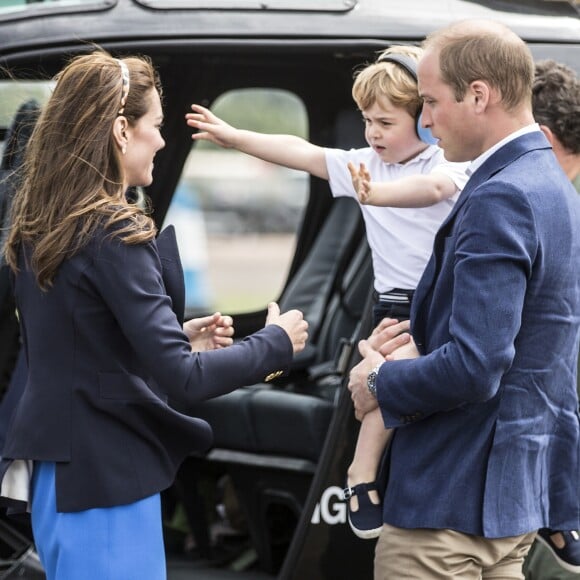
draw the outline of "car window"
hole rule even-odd
[[[113,0],[0,0],[0,18],[10,18],[11,15],[20,16],[25,12],[32,15],[39,15],[49,13],[60,13],[74,11],[81,9],[85,10],[104,9],[108,8],[113,2]]]
[[[309,180],[308,174],[270,164],[236,151],[222,149],[210,143],[200,141],[193,144],[164,224],[175,224],[186,281],[186,301],[188,310],[219,311],[231,313],[249,312],[261,309],[270,301],[278,298],[284,285],[294,252],[297,233],[307,199]],[[271,133],[288,133],[307,138],[308,126],[305,106],[297,96],[286,91],[265,88],[236,90],[223,94],[209,107],[219,116],[236,127]]]

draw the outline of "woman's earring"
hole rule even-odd
[[[122,154],[125,155],[126,153],[126,146],[123,146],[122,149]]]

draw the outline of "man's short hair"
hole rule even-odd
[[[500,93],[503,106],[508,111],[513,111],[523,105],[529,106],[533,81],[534,67],[533,57],[527,44],[510,29],[501,23],[484,19],[476,20],[458,21],[446,28],[429,34],[423,44],[424,49],[438,51],[441,79],[453,90],[456,101],[461,103],[470,84],[477,80],[483,80]]]
[[[535,77],[533,85],[532,98],[533,113],[537,122],[548,127],[565,149],[574,154],[580,153],[580,80],[574,70],[563,64],[550,59],[538,61],[535,66]]]

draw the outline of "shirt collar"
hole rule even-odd
[[[430,159],[434,154],[436,150],[440,148],[436,145],[428,145],[425,149],[410,159],[403,163],[399,162],[400,163],[388,163],[391,165],[407,166],[412,164],[426,159]]]
[[[474,160],[472,162],[466,170],[467,175],[470,176],[481,167],[482,164],[498,150],[505,145],[519,137],[531,132],[540,131],[538,123],[534,123],[524,127],[512,133],[497,143]]]

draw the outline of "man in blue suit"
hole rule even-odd
[[[580,525],[580,420],[575,386],[580,324],[580,205],[577,195],[532,116],[531,95],[535,64],[525,43],[509,29],[492,21],[463,21],[429,35],[418,71],[420,92],[424,99],[423,124],[431,129],[449,161],[471,161],[470,178],[454,208],[435,238],[433,253],[417,289],[411,312],[412,341],[386,361],[363,340],[359,348],[364,359],[352,370],[349,385],[358,418],[379,405],[386,427],[396,428],[388,457],[389,477],[384,496],[384,525],[375,554],[375,578],[458,579],[522,578],[522,562],[539,528],[578,529]]]

